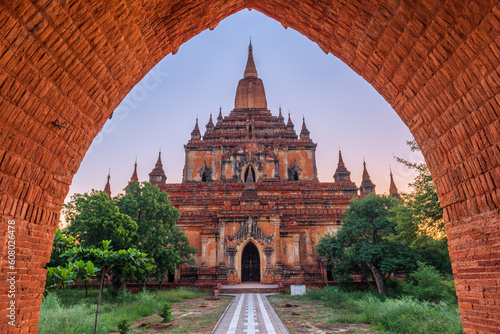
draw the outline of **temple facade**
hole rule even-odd
[[[286,122],[280,110],[278,116],[273,116],[268,108],[263,82],[258,76],[250,43],[247,63],[243,77],[238,83],[235,100],[235,108],[225,117],[220,110],[215,124],[211,117],[202,136],[197,120],[185,149],[185,162],[182,183],[167,183],[160,154],[149,181],[168,193],[172,203],[180,212],[181,218],[177,223],[189,238],[191,246],[197,247],[196,266],[182,266],[176,271],[175,280],[180,283],[232,283],[251,282],[295,284],[299,283],[322,284],[328,280],[327,272],[315,251],[319,238],[326,233],[334,233],[342,224],[343,214],[352,198],[375,191],[375,186],[371,181],[365,165],[360,189],[351,180],[351,174],[344,164],[340,150],[338,166],[333,176],[334,182],[318,182],[315,153],[317,144],[312,141],[304,119],[298,136],[289,115]],[[391,192],[398,193],[391,174]],[[137,182],[136,165],[131,181]]]

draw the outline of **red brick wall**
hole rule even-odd
[[[2,257],[0,261],[0,331],[4,333],[35,332],[43,289],[44,263],[48,261],[50,248],[60,209],[72,178],[91,142],[113,110],[136,83],[164,56],[175,52],[181,44],[208,27],[212,29],[224,18],[246,7],[256,9],[307,36],[324,50],[338,57],[370,83],[391,105],[415,136],[431,169],[446,216],[446,222],[465,331],[469,333],[498,331],[500,320],[498,287],[500,280],[499,230],[500,164],[499,47],[500,9],[497,2],[452,0],[446,1],[376,1],[372,0],[344,1],[281,0],[217,1],[53,1],[2,1],[0,8],[0,214]],[[17,261],[16,328],[6,324],[8,311],[7,222],[12,219],[16,221]]]

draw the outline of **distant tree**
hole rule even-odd
[[[178,210],[171,205],[166,192],[162,192],[158,187],[146,182],[142,183],[135,182],[128,185],[125,189],[125,194],[117,197],[116,202],[121,212],[131,217],[138,225],[137,233],[133,237],[132,243],[140,250],[147,253],[153,259],[156,266],[155,273],[156,278],[161,282],[168,272],[173,272],[178,265],[186,262],[193,263],[192,255],[196,253],[196,248],[190,247],[188,237],[175,225],[180,216]]]
[[[99,247],[103,240],[112,240],[116,249],[126,249],[133,246],[133,241],[137,231],[137,223],[127,215],[120,212],[118,208],[105,192],[93,190],[91,193],[77,194],[73,195],[70,202],[64,204],[63,209],[66,219],[69,225],[63,232],[71,236],[83,247]]]
[[[410,162],[402,158],[396,157],[397,161],[418,173],[413,183],[409,184],[413,192],[406,194],[402,194],[403,204],[394,208],[394,221],[396,224],[396,232],[390,238],[394,241],[398,241],[419,251],[424,261],[445,272],[451,273],[451,265],[447,245],[447,240],[444,227],[443,212],[439,202],[437,193],[429,169],[425,163],[416,163]],[[407,142],[413,152],[419,152],[420,150],[416,142],[413,140]]]
[[[321,239],[316,249],[320,255],[328,260],[333,267],[333,273],[337,276],[344,276],[349,275],[354,271],[369,270],[373,277],[380,293],[386,295],[388,294],[386,281],[390,274],[396,271],[411,269],[415,267],[415,256],[411,249],[400,242],[388,240],[388,236],[394,234],[396,225],[391,218],[393,208],[399,205],[399,201],[391,197],[370,194],[359,199],[353,199],[346,213],[343,224],[335,235],[327,235]]]

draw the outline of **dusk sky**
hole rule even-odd
[[[197,115],[202,135],[211,112],[216,119],[220,106],[224,117],[233,109],[237,83],[242,78],[247,58],[249,39],[251,35],[255,62],[259,76],[263,80],[269,109],[277,116],[280,105],[285,118],[289,111],[298,134],[304,117],[313,141],[318,144],[316,155],[320,182],[332,182],[338,159],[338,151],[340,146],[346,166],[351,172],[351,179],[359,186],[361,181],[363,157],[366,161],[368,170],[379,194],[389,192],[389,166],[391,166],[398,189],[408,192],[408,183],[412,181],[414,174],[396,161],[393,156],[399,156],[414,162],[424,160],[419,154],[411,153],[405,141],[412,139],[412,135],[390,106],[366,81],[333,55],[327,55],[314,43],[293,29],[284,29],[280,23],[256,11],[244,10],[225,19],[212,31],[206,30],[182,45],[176,55],[168,55],[130,92],[94,141],[74,178],[67,199],[73,194],[104,188],[109,167],[111,170],[111,188],[113,196],[122,191],[132,174],[134,162],[137,156],[139,180],[146,182],[161,149],[167,183],[181,183],[184,160],[184,146],[190,138]]]

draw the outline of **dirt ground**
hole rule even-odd
[[[307,301],[301,301],[289,299],[285,296],[273,296],[269,299],[277,313],[292,334],[312,333],[317,334],[344,333],[348,334],[361,333],[377,333],[377,331],[373,330],[370,325],[364,324],[341,324],[335,323],[332,319],[332,309],[324,306],[321,302]]]
[[[201,334],[210,333],[232,299],[231,297],[208,297],[204,298],[186,299],[181,302],[171,304],[173,319],[170,323],[162,323],[162,318],[157,314],[146,317],[135,323],[130,328],[130,333],[134,334],[139,333],[145,334],[166,333],[178,333]]]

